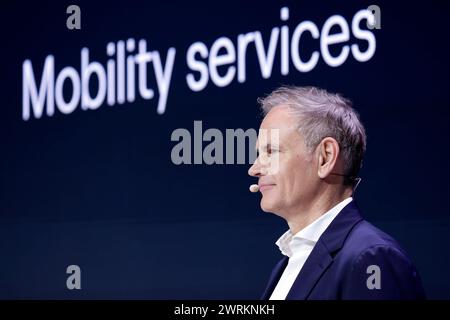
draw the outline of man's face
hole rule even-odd
[[[257,142],[257,147],[259,154],[255,162],[249,170],[249,175],[260,178],[258,182],[262,194],[261,205],[262,211],[271,212],[284,217],[294,213],[312,200],[318,182],[317,169],[313,154],[308,151],[303,138],[298,130],[298,121],[289,111],[287,106],[280,105],[273,108],[266,116],[261,124]]]

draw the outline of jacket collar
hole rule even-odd
[[[360,216],[360,211],[354,199],[342,209],[342,210],[331,223],[318,240],[311,253],[302,268],[285,300],[298,299],[306,299],[323,273],[333,261],[333,258],[337,251],[341,249],[348,235],[355,225],[364,219]],[[267,286],[261,298],[264,300],[268,300],[280,278],[288,262],[288,257],[284,256],[275,267],[271,275]]]
[[[303,266],[286,298],[287,300],[292,299],[306,299],[324,272],[333,261],[336,252],[340,250],[350,232],[356,224],[363,220],[359,209],[354,200],[345,206],[325,231],[319,239],[313,250]]]

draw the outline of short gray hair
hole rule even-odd
[[[306,145],[310,151],[316,148],[319,143],[326,137],[333,137],[338,143],[341,151],[341,155],[344,165],[345,184],[353,184],[361,167],[364,154],[366,147],[366,136],[364,127],[360,121],[358,113],[353,109],[351,101],[338,94],[332,93],[320,88],[309,86],[305,87],[287,86],[282,86],[263,98],[257,98],[265,116],[274,106],[284,105],[288,106],[291,110],[293,114],[299,118],[299,130],[305,140]]]

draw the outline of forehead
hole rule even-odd
[[[284,105],[279,105],[270,110],[263,120],[261,124],[257,142],[256,141],[257,147],[263,147],[268,144],[277,145],[275,144],[284,145],[289,144],[301,137],[297,129],[298,127],[298,121],[292,114],[288,106]]]

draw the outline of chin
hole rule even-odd
[[[272,201],[264,200],[264,197],[261,201],[260,206],[261,208],[264,212],[273,213],[277,215],[278,210],[277,209],[278,206]]]

